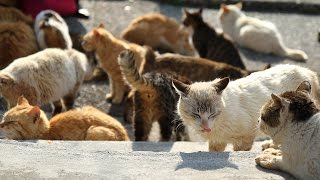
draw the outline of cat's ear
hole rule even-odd
[[[307,94],[310,94],[311,92],[311,85],[309,81],[303,81],[298,87],[296,90],[296,92],[300,92],[298,91],[303,92]]]
[[[23,96],[21,96],[18,98],[17,105],[29,105],[29,103],[27,99]]]
[[[279,96],[272,93],[271,96],[272,99],[275,104],[276,102],[276,104],[281,106],[281,98]]]
[[[189,15],[190,14],[188,10],[185,8],[183,8],[183,13],[187,15]]]
[[[200,15],[202,14],[203,10],[203,8],[200,8],[197,13]]]
[[[14,83],[14,80],[9,76],[5,74],[0,74],[0,86],[3,85],[9,85]]]
[[[215,84],[214,82],[214,86],[216,89],[218,94],[221,94],[222,92],[227,86],[230,81],[229,77],[224,77],[226,78],[223,78],[217,82]]]
[[[93,35],[97,37],[101,36],[100,35],[99,31],[96,29],[93,30]]]
[[[290,102],[284,98],[281,97],[272,93],[271,96],[272,100],[277,106],[281,107],[281,111],[283,111],[287,108],[289,107]]]
[[[101,28],[105,28],[104,24],[102,23],[100,23],[98,27]]]
[[[235,4],[237,8],[238,7],[241,11],[242,7],[242,2],[239,2]]]
[[[38,106],[35,106],[26,114],[33,119],[33,123],[35,123],[39,118],[40,120],[40,112],[41,114],[40,109]]]
[[[185,96],[187,95],[189,91],[189,87],[188,85],[181,82],[177,80],[173,79],[172,81],[172,85],[175,89],[177,93],[181,96]]]
[[[226,4],[222,3],[220,6],[220,7],[223,11],[223,13],[229,13],[230,10],[229,9]]]

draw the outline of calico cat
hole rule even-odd
[[[146,49],[143,47],[133,43],[129,43],[122,40],[115,38],[111,33],[106,30],[102,24],[100,24],[99,27],[95,28],[86,34],[83,38],[82,45],[85,51],[90,52],[95,52],[102,67],[108,75],[109,79],[110,87],[111,87],[110,92],[106,95],[106,99],[111,102],[115,104],[120,104],[123,100],[125,96],[129,91],[129,87],[124,83],[119,65],[117,62],[117,58],[120,52],[126,49],[129,49],[133,51],[135,55],[136,63],[137,67],[140,67],[140,64],[145,55]]]
[[[157,121],[159,123],[161,131],[161,140],[168,141],[172,138],[172,134],[173,128],[175,128],[176,134],[176,140],[181,140],[185,137],[184,126],[178,127],[181,122],[180,120],[175,112],[175,105],[178,99],[178,96],[171,85],[172,79],[171,77],[163,74],[152,72],[140,75],[136,66],[133,51],[126,50],[121,52],[118,58],[118,61],[125,80],[130,86],[132,88],[133,98],[133,117],[135,140],[138,141],[147,141],[153,122]]]
[[[66,23],[62,17],[56,12],[52,10],[42,10],[36,17],[34,28],[37,38],[38,43],[41,49],[50,48],[54,48],[71,49],[72,47],[72,42],[71,38],[69,34],[69,29]]]
[[[35,139],[58,140],[92,140],[125,141],[129,140],[126,130],[117,120],[110,116],[93,107],[88,106],[62,113],[55,116],[49,121],[48,120],[45,113],[37,106],[33,106],[23,97],[19,97],[17,105],[4,114],[3,119],[0,124],[0,128],[5,134],[8,139],[23,140]]]
[[[189,33],[183,28],[179,25],[177,21],[172,18],[166,16],[158,13],[150,13],[152,14],[147,14],[134,19],[122,33],[121,36],[122,38],[131,42],[136,43],[140,45],[147,45],[153,48],[153,49],[157,49],[168,50],[172,52],[190,56],[195,56],[195,51],[193,47],[189,42]]]
[[[27,56],[34,53],[38,51],[38,47],[34,33],[31,27],[25,23],[21,21],[15,22],[10,22],[6,21],[4,22],[0,22],[0,69],[2,69],[6,67],[14,60],[21,57]]]
[[[261,114],[259,120],[259,126],[262,131],[271,137],[274,142],[281,145],[279,153],[274,153],[279,151],[274,149],[267,149],[269,152],[259,155],[255,160],[257,164],[268,169],[276,169],[288,172],[299,179],[319,179],[320,175],[320,108],[315,104],[315,100],[310,95],[312,85],[307,81],[303,81],[295,91],[289,91],[285,92],[280,95],[271,94],[271,99],[267,101],[261,110]]]
[[[224,33],[228,34],[233,40],[241,46],[251,49],[258,52],[267,53],[272,53],[281,56],[287,57],[294,60],[300,61],[304,61],[308,59],[308,56],[304,52],[300,50],[292,49],[286,47],[282,39],[281,35],[276,27],[273,23],[255,18],[246,16],[241,10],[242,6],[241,2],[234,5],[226,5],[222,4],[218,14],[221,26],[222,26]]]
[[[75,99],[84,79],[89,79],[91,75],[94,64],[88,60],[84,54],[72,49],[68,50],[63,50],[55,48],[49,48],[29,56],[17,59],[4,69],[0,71],[0,94],[5,98],[8,103],[8,107],[12,107],[17,103],[17,99],[22,95],[24,95],[31,105],[41,105],[52,102],[59,101],[62,97],[67,109],[72,108]],[[61,111],[60,107],[55,109],[55,113]]]
[[[0,19],[0,23],[3,22],[23,22],[31,26],[33,23],[33,19],[30,15],[28,16],[26,15],[18,9],[13,7],[6,7],[0,6],[0,15],[1,13]]]
[[[294,65],[278,65],[264,71],[257,72],[253,73],[246,77],[233,81],[229,82],[229,78],[216,79],[208,82],[196,82],[190,85],[185,84],[175,80],[173,84],[177,92],[180,96],[177,106],[177,110],[182,120],[187,126],[191,127],[203,137],[209,141],[209,151],[223,151],[228,143],[233,144],[234,151],[247,151],[251,149],[254,140],[258,132],[257,127],[257,122],[259,115],[259,111],[263,104],[267,101],[268,97],[272,92],[279,93],[296,88],[302,81],[307,80],[311,83],[314,88],[311,94],[319,103],[320,97],[319,92],[320,92],[317,74],[309,69]]]
[[[192,40],[195,48],[199,53],[200,57],[215,60],[213,61],[223,62],[240,68],[245,69],[245,66],[241,58],[237,49],[234,45],[232,41],[222,33],[221,35],[217,33],[214,28],[210,27],[207,23],[203,21],[202,14],[202,9],[199,9],[196,13],[191,13],[184,9],[183,24],[187,27],[191,27],[193,32],[192,36]]]

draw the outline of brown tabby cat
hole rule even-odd
[[[128,85],[125,84],[122,77],[120,68],[117,62],[117,58],[120,52],[126,49],[129,49],[133,51],[137,60],[137,67],[140,67],[140,63],[144,57],[146,49],[136,44],[126,42],[126,41],[118,39],[111,34],[111,33],[106,30],[101,23],[100,26],[92,30],[86,34],[83,38],[82,45],[85,51],[90,52],[94,51],[95,52],[102,67],[106,72],[108,74],[110,86],[111,87],[110,92],[106,95],[106,99],[111,102],[117,104],[121,103],[126,94],[128,93],[129,89]]]
[[[16,106],[6,112],[0,125],[0,127],[3,131],[8,139],[24,140],[33,139],[62,140],[99,140],[122,141],[128,141],[129,139],[125,128],[117,120],[93,107],[81,107],[83,108],[68,111],[55,116],[49,121],[48,120],[44,112],[37,106],[31,106],[24,97],[20,97]]]
[[[30,15],[28,16],[26,15],[18,9],[13,7],[6,7],[0,6],[0,14],[1,14],[0,18],[0,22],[19,22],[19,21],[27,23],[28,25],[32,25],[33,23],[33,19]]]
[[[217,61],[226,63],[240,68],[245,69],[245,66],[241,58],[237,49],[231,40],[223,34],[218,34],[214,28],[210,27],[207,23],[203,21],[202,14],[202,8],[197,11],[199,12],[191,13],[186,10],[184,12],[183,24],[188,27],[191,26],[193,33],[192,38],[194,46],[198,52],[201,57]]]

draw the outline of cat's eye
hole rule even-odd
[[[209,115],[208,119],[214,118],[217,114],[218,113],[213,113]]]
[[[199,114],[193,113],[192,112],[192,116],[195,118],[197,118],[201,119],[201,116]]]

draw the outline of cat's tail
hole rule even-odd
[[[279,54],[279,55],[290,58],[290,59],[298,61],[306,61],[308,58],[307,54],[304,51],[296,49],[292,49],[285,47],[283,48],[278,52]]]
[[[140,75],[137,68],[135,64],[134,53],[130,50],[125,50],[121,52],[118,57],[118,62],[123,75],[124,79],[131,88],[136,89],[138,89],[144,86],[147,86],[148,84],[146,80]]]

